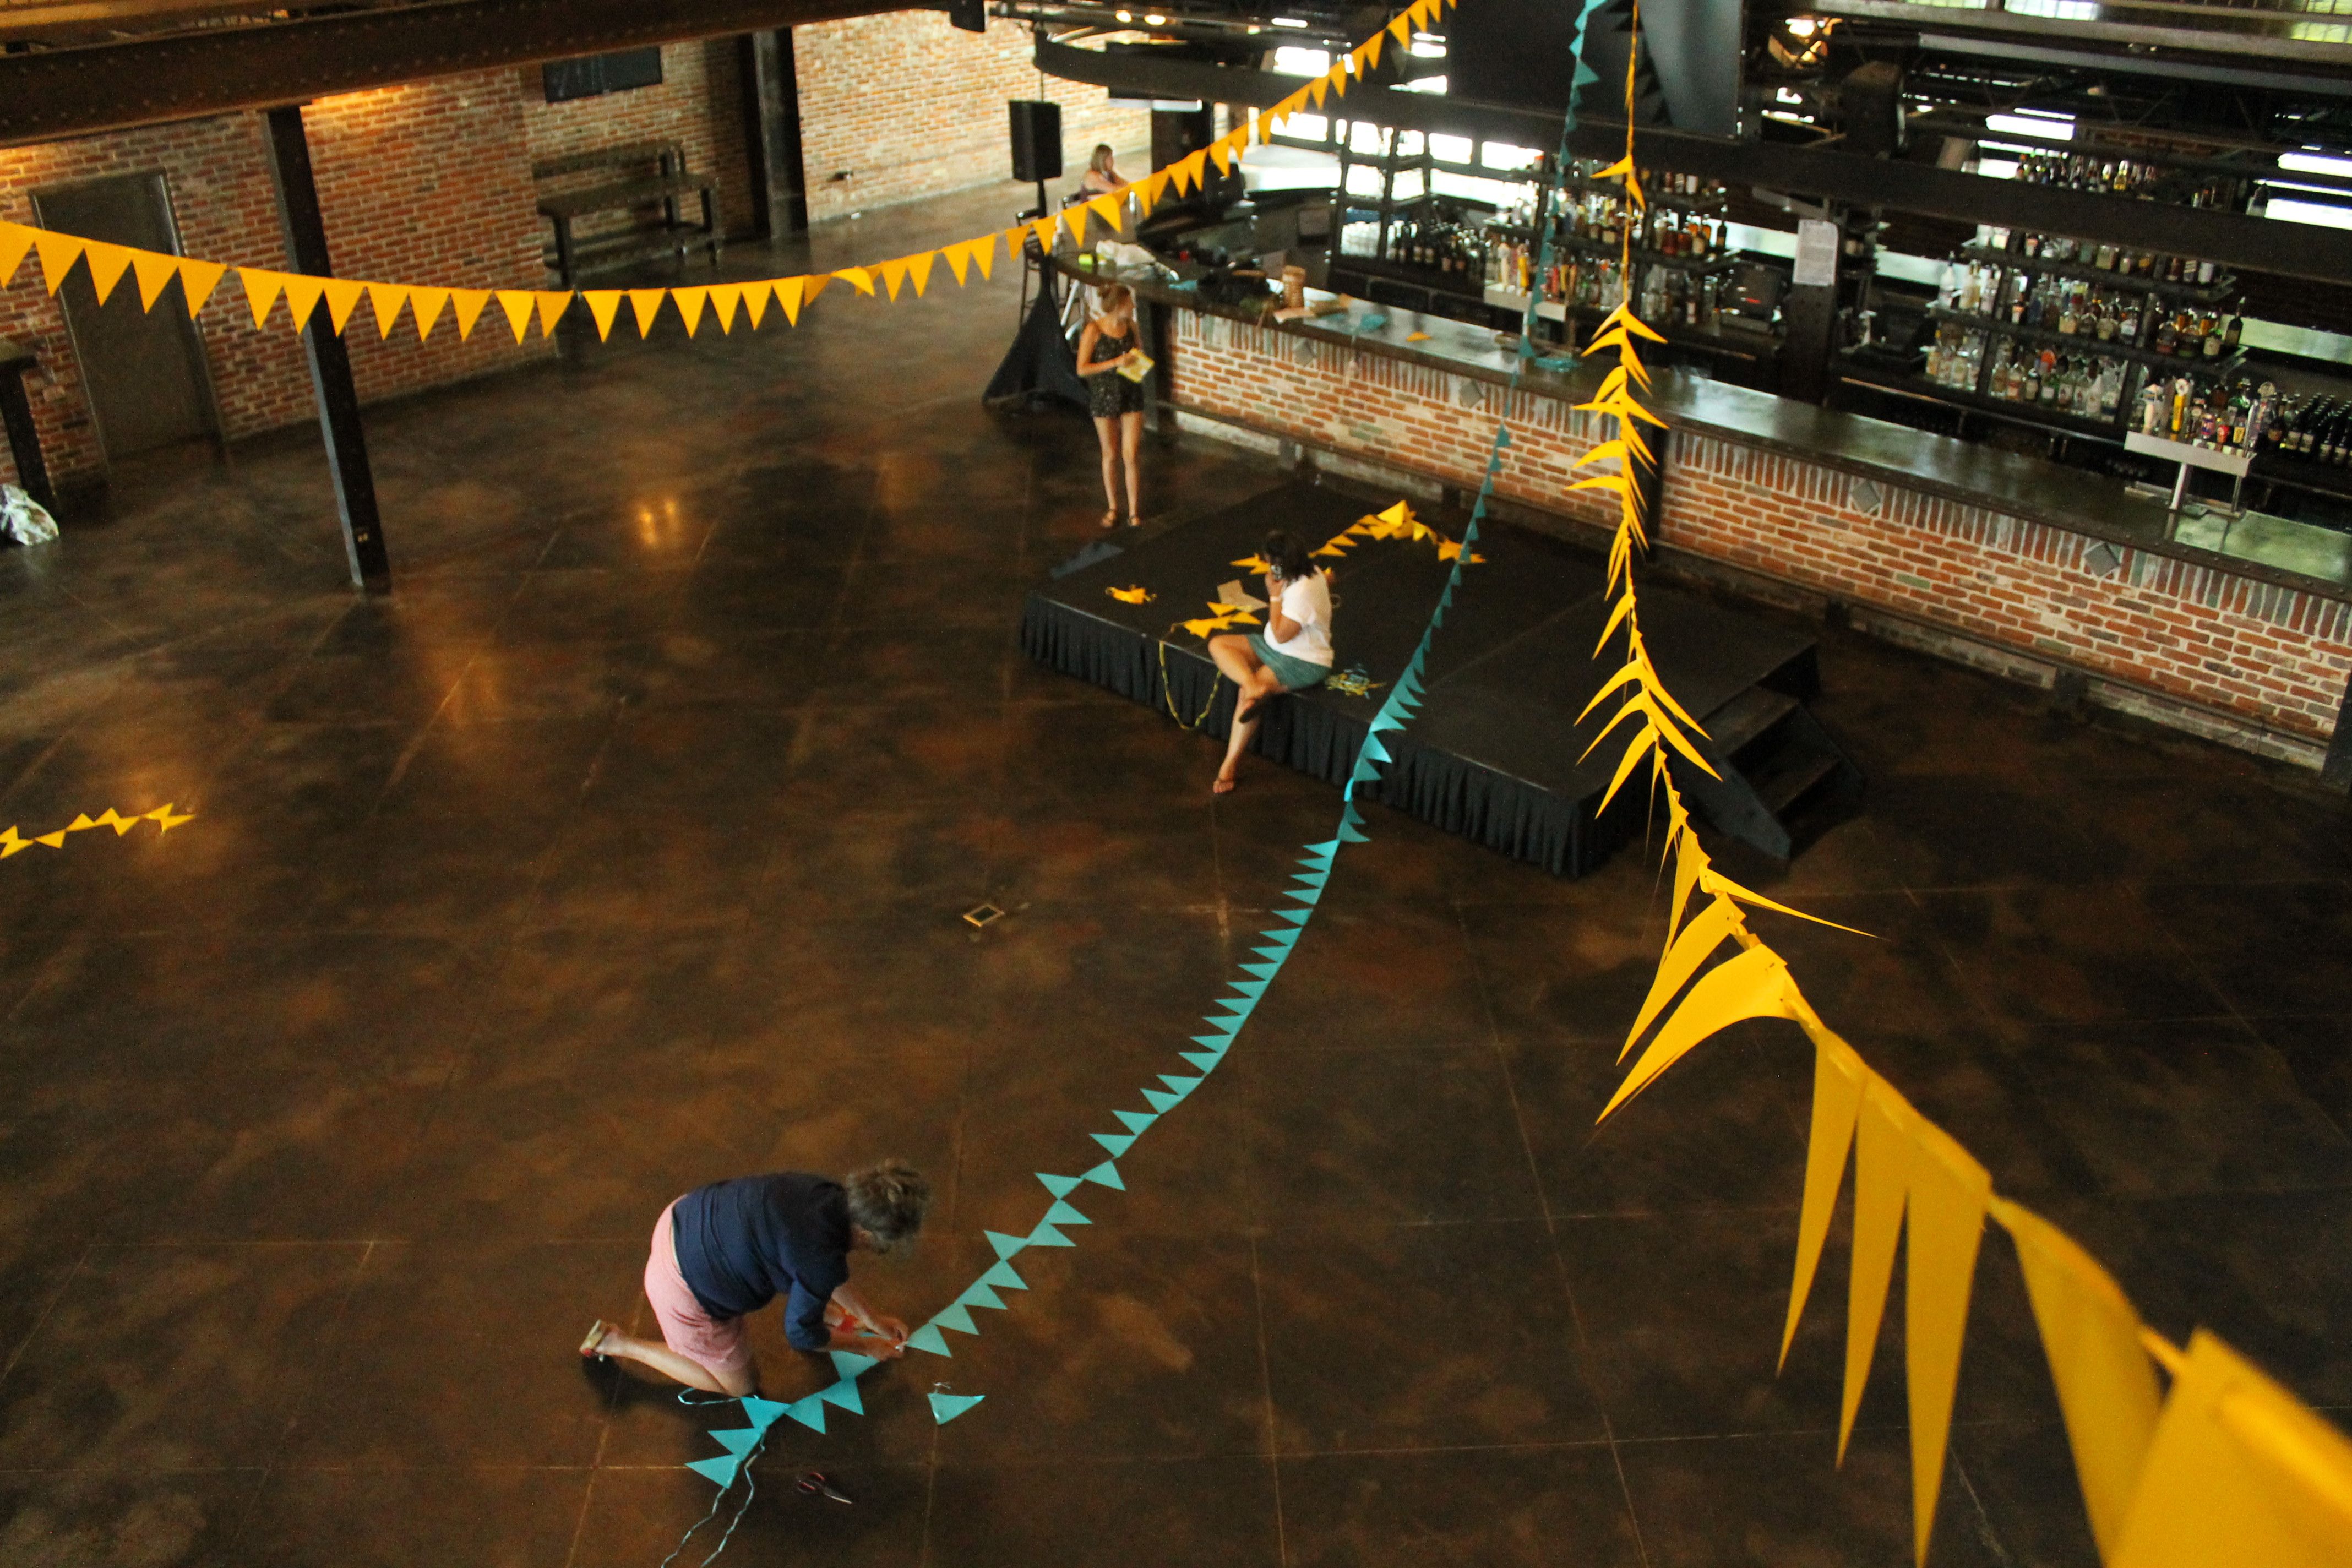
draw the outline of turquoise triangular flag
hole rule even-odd
[[[1295,925],[1304,925],[1311,916],[1312,909],[1279,909],[1273,911],[1276,917],[1289,921]]]
[[[1291,890],[1288,896],[1309,905],[1318,902],[1323,888],[1318,886],[1311,889],[1300,889]]]
[[[1296,930],[1276,929],[1262,931],[1258,934],[1268,942],[1281,950],[1286,958],[1288,950],[1296,943],[1299,934]]]
[[[1238,964],[1239,969],[1261,980],[1269,981],[1279,973],[1283,964],[1278,960],[1260,963]]]
[[[737,1456],[730,1455],[722,1457],[690,1462],[685,1467],[702,1475],[723,1489],[730,1485],[739,1470],[741,1461]]]
[[[817,1395],[811,1395],[788,1405],[785,1412],[786,1415],[821,1434],[825,1430],[823,1398]]]
[[[1388,710],[1383,710],[1371,721],[1369,729],[1372,733],[1399,731],[1404,727],[1402,721]]]
[[[1045,1217],[1046,1222],[1057,1226],[1080,1225],[1091,1225],[1091,1220],[1076,1210],[1066,1201],[1057,1201],[1047,1212]]]
[[[1328,870],[1334,864],[1335,855],[1328,852],[1302,855],[1295,863],[1310,870]]]
[[[1331,874],[1327,870],[1293,877],[1292,881],[1297,889],[1307,891],[1319,891],[1328,885]],[[1290,896],[1296,897],[1302,896],[1300,892],[1295,890]]]
[[[1113,1163],[1105,1162],[1086,1173],[1086,1180],[1117,1190],[1125,1190],[1123,1180]]]
[[[1065,1237],[1050,1224],[1041,1221],[1031,1234],[1032,1246],[1044,1247],[1074,1247],[1075,1243]]]
[[[1181,1057],[1205,1075],[1215,1068],[1222,1061],[1225,1053],[1222,1051],[1201,1051],[1197,1052],[1180,1052]]]
[[[1135,1140],[1132,1136],[1125,1136],[1097,1133],[1091,1135],[1096,1142],[1102,1145],[1114,1159],[1123,1157],[1131,1147]]]
[[[1024,1290],[1029,1288],[1007,1261],[1001,1261],[981,1277],[982,1282],[995,1288]]]
[[[1247,981],[1226,981],[1226,987],[1254,1000],[1262,996],[1269,983],[1265,980]]]
[[[1165,1108],[1157,1108],[1151,1112],[1137,1112],[1124,1110],[1117,1110],[1113,1113],[1128,1127],[1130,1132],[1138,1134],[1146,1130],[1157,1120],[1159,1109]]]
[[[979,1331],[966,1307],[958,1302],[934,1315],[932,1322],[941,1327],[968,1334],[975,1334]]]
[[[1598,83],[1602,79],[1598,73],[1588,64],[1580,59],[1574,79],[1574,85],[1579,88]]]
[[[967,1396],[932,1392],[929,1396],[937,1424],[943,1425],[966,1412],[984,1399],[984,1395]]]
[[[1180,1102],[1181,1097],[1147,1088],[1139,1091],[1157,1112],[1165,1112]]]
[[[1507,447],[1512,445],[1507,426],[1498,426],[1496,439],[1496,447]]]
[[[843,1379],[819,1392],[816,1397],[822,1402],[833,1404],[854,1414],[863,1415],[862,1401],[855,1380]]]
[[[907,1342],[909,1347],[943,1357],[950,1357],[951,1353],[936,1323],[927,1323],[910,1334]]]
[[[1000,1310],[1006,1310],[1005,1304],[993,1289],[983,1279],[970,1286],[958,1299],[958,1306],[979,1307]]]
[[[1340,831],[1343,837],[1353,842],[1370,842],[1369,837],[1351,826],[1343,826]]]
[[[984,1235],[995,1250],[1000,1259],[1006,1259],[1021,1250],[1027,1243],[1022,1238],[989,1230]]]
[[[878,1363],[877,1359],[848,1352],[832,1351],[829,1355],[838,1377],[854,1380]]]
[[[730,1453],[739,1457],[747,1454],[759,1444],[764,1429],[751,1427],[747,1428],[713,1431],[708,1435],[727,1448]]]
[[[1308,845],[1304,847],[1310,853],[1319,855],[1328,859],[1338,852],[1339,841],[1334,839]]]
[[[1391,761],[1391,754],[1385,745],[1377,735],[1368,734],[1362,748],[1362,754],[1370,757],[1376,761]]]
[[[1223,1034],[1191,1037],[1191,1043],[1200,1045],[1221,1057],[1230,1046],[1233,1038],[1232,1032]]]
[[[1079,1177],[1037,1173],[1037,1177],[1054,1197],[1057,1198],[1065,1195],[1080,1183]]]
[[[1180,1075],[1161,1074],[1160,1081],[1181,1099],[1189,1095],[1203,1080],[1200,1078]]]
[[[763,1430],[773,1424],[785,1411],[786,1406],[781,1403],[753,1396],[746,1396],[740,1402],[748,1417],[755,1427]]]

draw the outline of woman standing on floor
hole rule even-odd
[[[1234,789],[1238,760],[1256,733],[1264,703],[1276,694],[1304,689],[1322,682],[1330,673],[1334,658],[1330,635],[1332,607],[1326,574],[1313,565],[1305,546],[1285,530],[1269,533],[1259,553],[1270,564],[1265,579],[1267,619],[1264,634],[1218,636],[1209,640],[1208,650],[1220,671],[1233,679],[1240,689],[1230,731],[1227,752],[1212,789],[1221,795]]]
[[[1107,507],[1101,525],[1108,530],[1117,525],[1119,496],[1118,473],[1123,460],[1130,526],[1140,525],[1139,448],[1143,422],[1144,395],[1141,384],[1120,372],[1139,358],[1132,293],[1126,286],[1114,283],[1100,289],[1101,309],[1079,338],[1077,373],[1088,384],[1090,412],[1098,434]]]

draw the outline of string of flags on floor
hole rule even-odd
[[[2114,1278],[2056,1226],[1995,1191],[1990,1172],[1822,1022],[1780,953],[1747,923],[1747,906],[1816,921],[1740,885],[1713,866],[1673,775],[1674,764],[1715,772],[1691,741],[1706,733],[1662,681],[1643,636],[1633,566],[1648,543],[1637,470],[1657,462],[1643,426],[1664,427],[1639,401],[1650,380],[1636,343],[1664,341],[1623,305],[1610,314],[1584,352],[1617,360],[1585,410],[1603,416],[1614,433],[1577,460],[1607,468],[1573,486],[1615,492],[1619,513],[1606,567],[1614,604],[1594,657],[1622,635],[1626,657],[1585,712],[1618,700],[1593,747],[1629,725],[1609,795],[1642,773],[1666,810],[1665,854],[1674,866],[1665,938],[1653,983],[1618,1055],[1621,1062],[1648,1041],[1599,1117],[1606,1121],[1705,1040],[1741,1019],[1782,1018],[1797,1024],[1814,1048],[1813,1094],[1796,1257],[1780,1354],[1784,1366],[1820,1265],[1851,1156],[1853,1194],[1838,1460],[1844,1459],[1874,1358],[1900,1241],[1906,1246],[1905,1339],[1916,1562],[1925,1564],[1942,1483],[1979,1248],[1989,1219],[2014,1242],[2055,1387],[2095,1542],[2106,1568],[2181,1568],[2224,1563],[2304,1568],[2352,1562],[2352,1442],[2204,1329],[2182,1349],[2147,1329]],[[1597,177],[1619,181],[1629,212],[1645,205],[1633,159],[1634,57],[1628,55],[1625,155]]]
[[[142,822],[152,821],[157,825],[159,836],[193,819],[194,814],[175,814],[170,803],[148,812],[124,817],[110,806],[95,818],[81,813],[65,827],[30,837],[21,837],[16,825],[0,831],[0,862],[37,846],[61,850],[70,836],[101,827],[111,827],[119,837],[126,836]]]
[[[897,301],[905,290],[920,299],[942,261],[959,288],[990,277],[997,256],[1018,257],[1032,240],[1049,253],[1064,228],[1082,243],[1090,221],[1118,232],[1129,210],[1144,217],[1171,192],[1180,197],[1204,186],[1210,166],[1225,174],[1251,144],[1263,144],[1290,115],[1318,110],[1377,68],[1387,42],[1408,48],[1415,32],[1428,30],[1453,0],[1415,0],[1319,76],[1205,147],[1089,201],[1007,228],[887,260],[791,277],[687,287],[610,289],[478,289],[445,284],[342,279],[176,256],[0,220],[0,286],[6,286],[28,255],[36,258],[51,296],[78,266],[83,268],[101,305],[130,277],[144,310],[151,310],[176,279],[191,319],[201,313],[233,272],[257,331],[280,313],[295,331],[320,325],[341,335],[364,300],[381,338],[388,340],[404,314],[419,342],[428,342],[444,319],[465,342],[494,304],[519,345],[536,329],[544,339],[577,301],[586,310],[601,341],[607,341],[625,304],[641,337],[649,335],[667,305],[691,338],[708,319],[724,333],[761,328],[772,307],[791,324],[832,284],[844,281],[859,296]]]
[[[1313,558],[1339,558],[1354,548],[1360,539],[1434,542],[1441,563],[1464,560],[1465,545],[1416,519],[1406,502],[1400,501],[1385,510],[1360,518],[1311,552]],[[1259,616],[1248,607],[1211,599],[1206,616],[1172,623],[1169,631],[1182,630],[1202,638],[1237,626],[1261,625]],[[1255,553],[1230,563],[1255,575],[1271,571],[1271,563]],[[1135,605],[1145,601],[1128,596],[1143,591],[1110,589],[1111,596]],[[1471,552],[1466,558],[1469,564],[1483,563],[1485,558]]]

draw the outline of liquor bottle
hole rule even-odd
[[[2240,344],[2243,329],[2242,309],[2243,303],[2242,299],[2233,310],[2223,330],[2223,345],[2225,352],[2235,353]]]
[[[2211,258],[2204,258],[2198,263],[2197,273],[2197,281],[2200,286],[2210,286],[2214,282],[2217,271],[2217,264]]]
[[[2208,310],[2200,320],[2201,356],[2208,361],[2220,361],[2223,351],[2222,328],[2217,314]]]

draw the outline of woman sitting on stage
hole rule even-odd
[[[1275,531],[1261,546],[1261,556],[1270,563],[1265,579],[1267,623],[1263,634],[1218,636],[1207,647],[1218,668],[1240,688],[1225,756],[1212,792],[1220,795],[1234,789],[1237,761],[1257,731],[1263,703],[1276,694],[1307,689],[1326,679],[1334,665],[1330,633],[1332,607],[1326,574],[1312,564],[1306,547],[1286,531]]]

